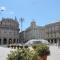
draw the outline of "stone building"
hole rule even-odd
[[[59,43],[60,45],[60,22],[54,22],[56,23],[52,23],[45,26],[45,39],[46,39],[51,43]]]
[[[0,20],[0,45],[5,45],[17,43],[19,42],[19,24],[17,20],[16,19],[8,18],[2,18],[2,20]]]
[[[37,26],[35,21],[32,21],[30,27],[28,27],[24,32],[23,30],[20,34],[20,38],[21,40],[20,41],[26,42],[27,40],[34,39],[38,39],[42,38],[40,39],[44,38],[44,33],[43,35],[44,31],[44,28],[41,26]]]
[[[26,41],[31,39],[45,39],[48,40],[50,43],[59,43],[60,44],[60,22],[55,22],[55,23],[48,24],[44,26],[37,26],[35,21],[32,21],[30,27],[29,27],[25,31],[21,32],[22,35],[21,37],[22,39],[22,36],[23,36],[24,39],[23,40],[21,39],[22,41]],[[22,34],[23,33],[23,34]]]

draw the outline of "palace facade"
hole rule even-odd
[[[60,21],[58,22],[53,23],[43,26],[37,26],[35,21],[32,21],[30,27],[29,27],[24,31],[20,33],[20,37],[21,41],[25,42],[25,41],[33,39],[45,39],[51,43],[59,43],[60,45]],[[22,40],[22,38],[23,38],[23,39]]]
[[[2,18],[2,20],[0,20],[0,45],[5,45],[17,43],[19,42],[19,24],[17,20],[16,19],[6,18]]]

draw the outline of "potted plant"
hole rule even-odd
[[[47,60],[47,56],[50,55],[50,51],[48,46],[44,45],[42,45],[38,48],[37,52],[39,57],[39,60]]]

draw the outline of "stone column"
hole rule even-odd
[[[60,38],[59,40],[59,47],[60,45]]]
[[[59,42],[59,41],[57,38],[57,46]]]
[[[57,45],[59,46],[59,38],[57,41]]]
[[[1,38],[1,45],[5,45],[3,43],[3,38]]]
[[[55,40],[53,38],[53,44],[55,44]]]
[[[14,39],[10,39],[12,40],[12,45],[14,41]]]
[[[17,45],[17,38],[15,42]]]
[[[51,43],[51,38],[50,40],[50,45]]]

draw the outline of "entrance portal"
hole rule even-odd
[[[3,44],[7,44],[7,39],[5,38],[4,37]]]

